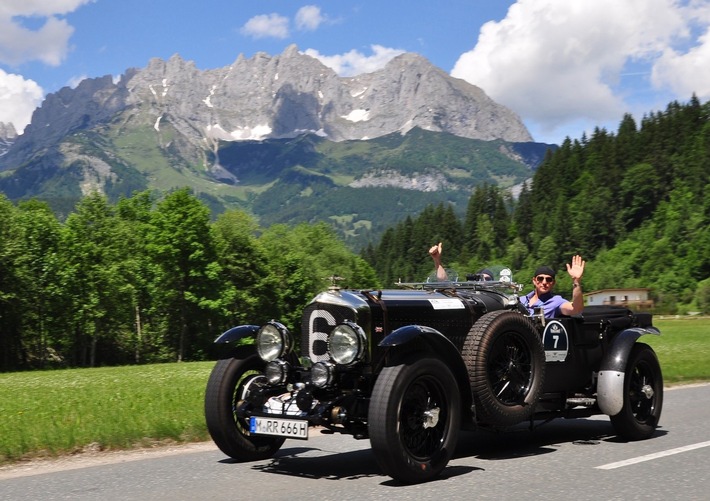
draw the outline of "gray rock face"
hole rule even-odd
[[[17,134],[16,130],[12,124],[8,123],[0,122],[0,139],[12,140],[16,138]]]
[[[14,142],[17,136],[16,130],[12,124],[8,123],[0,122],[0,156],[4,155]]]
[[[291,46],[275,57],[260,52],[248,60],[241,55],[231,66],[203,71],[176,55],[167,60],[153,59],[145,69],[127,71],[117,83],[110,76],[85,80],[75,89],[66,88],[49,95],[33,115],[32,122],[0,161],[0,167],[7,169],[58,143],[66,134],[113,120],[121,113],[121,121],[137,120],[159,131],[166,122],[180,133],[182,140],[177,147],[186,155],[196,158],[196,150],[216,150],[217,141],[295,137],[306,132],[321,134],[334,141],[373,138],[399,131],[404,133],[414,127],[482,140],[502,139],[513,142],[533,141],[530,134],[515,113],[491,100],[480,88],[451,77],[419,55],[408,53],[395,58],[379,71],[344,79],[314,58],[300,53],[296,46]]]

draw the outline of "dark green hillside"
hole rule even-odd
[[[370,242],[378,240],[386,229],[409,217],[414,217],[429,203],[445,203],[451,205],[460,216],[464,213],[469,192],[462,191],[452,192],[436,192],[430,193],[386,187],[360,188],[341,187],[333,190],[318,191],[317,187],[306,196],[300,196],[299,187],[285,183],[277,183],[274,187],[256,199],[254,205],[254,212],[259,215],[261,224],[267,226],[278,223],[291,224],[297,221],[315,222],[321,220],[322,214],[333,214],[327,220],[346,241],[350,247],[361,248]]]
[[[488,142],[463,138],[447,134],[414,129],[407,134],[393,134],[366,141],[348,141],[335,143],[313,135],[302,136],[295,139],[224,143],[219,152],[220,164],[238,178],[237,185],[242,189],[253,190],[249,198],[251,209],[264,227],[274,223],[296,224],[303,222],[326,221],[333,225],[352,248],[360,248],[381,236],[383,230],[408,216],[416,215],[426,204],[451,202],[459,215],[464,215],[466,202],[475,187],[485,184],[509,187],[531,177],[531,169],[521,162],[523,152],[530,158],[542,158],[548,146],[540,143],[511,144],[500,141]],[[436,177],[442,184],[432,191],[411,189],[409,180],[427,175]],[[372,179],[368,185],[356,188],[349,185],[368,176]]]
[[[313,135],[305,135],[295,139],[276,139],[261,141],[222,142],[219,151],[219,163],[237,177],[239,185],[250,186],[266,185],[278,178],[282,172],[295,166],[316,167],[323,161],[322,156],[317,150],[318,145],[325,140]]]
[[[137,170],[112,153],[112,145],[104,136],[93,131],[82,131],[68,137],[65,142],[37,155],[33,160],[11,172],[4,173],[0,180],[0,192],[5,194],[10,200],[20,200],[34,198],[47,201],[58,214],[67,215],[82,196],[81,182],[86,183],[86,172],[93,171],[89,178],[96,186],[101,186],[110,199],[115,200],[146,189],[149,181]],[[93,166],[99,165],[98,171],[94,171]]]
[[[530,170],[520,161],[511,157],[518,154],[542,158],[548,146],[540,143],[527,143],[522,147],[500,141],[483,141],[464,138],[445,133],[431,132],[416,128],[404,135],[396,133],[365,141],[332,142],[313,135],[302,136],[297,139],[235,142],[224,143],[219,152],[220,164],[238,177],[241,183],[248,185],[259,184],[271,180],[285,169],[299,165],[330,176],[356,179],[369,172],[381,170],[395,170],[405,176],[424,173],[431,170],[441,171],[449,180],[463,185],[474,186],[483,182],[493,182],[499,179],[506,186],[530,177]]]
[[[359,248],[379,238],[383,229],[398,222],[407,215],[414,215],[428,204],[445,202],[454,204],[460,214],[475,185],[487,184],[509,187],[528,179],[548,148],[545,144],[474,140],[415,128],[405,135],[398,133],[369,140],[336,142],[311,134],[289,139],[221,143],[217,152],[209,152],[189,143],[166,118],[157,131],[149,118],[139,114],[122,116],[100,126],[75,131],[49,150],[37,152],[27,164],[4,172],[0,178],[0,191],[13,201],[35,198],[45,201],[64,218],[84,195],[96,189],[106,194],[109,201],[114,202],[135,192],[149,190],[159,196],[187,186],[210,207],[213,217],[231,208],[243,209],[257,216],[261,225],[323,221],[333,225],[351,248]]]

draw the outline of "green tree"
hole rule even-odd
[[[640,163],[632,166],[626,170],[620,187],[621,209],[618,214],[616,226],[621,228],[624,235],[638,227],[644,221],[650,218],[659,201],[658,195],[663,192],[660,188],[660,180],[654,168],[649,163]]]
[[[165,197],[151,214],[151,229],[147,237],[147,250],[156,268],[155,282],[153,286],[153,314],[160,317],[164,345],[169,355],[178,361],[200,358],[216,333],[211,328],[220,308],[220,271],[213,235],[210,228],[210,210],[185,188],[177,190]]]
[[[700,281],[697,286],[696,296],[697,298],[697,305],[701,312],[705,314],[710,313],[710,278]]]
[[[22,295],[19,301],[23,317],[23,344],[36,362],[32,364],[43,369],[50,358],[54,358],[55,349],[64,342],[63,335],[68,331],[65,316],[68,306],[61,282],[61,263],[60,259],[61,225],[47,203],[34,200],[19,203],[17,219],[22,231],[20,242],[21,253],[16,262],[17,268],[22,274]]]
[[[335,282],[341,286],[353,288],[377,286],[375,271],[361,257],[354,254],[339,240],[332,229],[323,223],[311,225],[305,223],[292,228],[282,225],[274,225],[265,230],[259,239],[259,243],[267,256],[271,273],[277,282],[278,303],[281,321],[292,330],[299,326],[302,309],[316,294]]]
[[[222,291],[220,301],[229,323],[233,325],[253,322],[257,319],[269,318],[277,316],[277,297],[278,283],[270,273],[268,260],[256,237],[258,227],[251,217],[243,211],[232,210],[221,214],[213,225],[214,236],[221,270],[220,277]]]
[[[124,278],[119,271],[122,233],[118,232],[114,211],[104,196],[97,192],[82,199],[77,205],[76,211],[69,216],[63,229],[62,244],[63,286],[70,296],[73,339],[70,345],[72,365],[89,366],[97,366],[97,351],[100,341],[115,346],[117,332],[125,326],[127,298],[124,293]]]
[[[27,364],[27,356],[22,343],[22,313],[18,299],[22,297],[23,293],[22,289],[23,285],[22,278],[18,273],[17,261],[21,253],[20,238],[20,227],[17,221],[17,210],[4,195],[0,195],[0,369],[5,370],[15,369]]]
[[[598,250],[608,245],[613,245],[614,241],[613,227],[614,211],[610,211],[612,195],[609,187],[593,178],[586,172],[579,177],[580,188],[578,193],[570,202],[565,224],[569,229],[569,238],[565,250],[569,253],[578,253],[584,256],[591,256],[596,254]]]
[[[513,213],[512,222],[514,226],[513,235],[518,239],[529,249],[533,243],[532,232],[534,216],[533,210],[532,195],[527,182],[522,185]]]
[[[485,185],[476,188],[469,201],[464,224],[464,236],[468,252],[472,257],[484,262],[497,259],[505,254],[509,241],[511,219],[504,199],[499,188],[493,186]]]
[[[124,276],[123,290],[130,299],[129,307],[134,319],[133,325],[127,340],[127,350],[133,353],[133,361],[137,363],[160,360],[160,354],[162,350],[162,340],[157,331],[156,322],[151,322],[152,302],[156,292],[152,287],[156,284],[157,268],[152,260],[147,247],[150,234],[152,230],[151,222],[154,201],[153,196],[149,191],[144,191],[127,198],[120,199],[116,206],[117,230],[121,231],[122,237],[119,242],[121,249],[120,273]]]

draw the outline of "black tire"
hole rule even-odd
[[[663,400],[663,383],[661,369],[656,354],[650,346],[642,343],[636,343],[630,352],[625,371],[624,382],[624,397],[622,410],[616,415],[610,417],[612,425],[619,437],[631,441],[647,439],[654,434],[661,415]]]
[[[405,364],[383,368],[375,384],[369,408],[369,432],[372,448],[378,463],[383,471],[396,480],[408,484],[424,482],[437,476],[446,467],[454,452],[459,434],[461,401],[457,382],[448,367],[440,360],[428,358]]]
[[[501,310],[485,314],[474,324],[465,341],[462,351],[462,355],[468,369],[470,382],[479,422],[496,426],[506,427],[530,419],[543,387],[545,368],[545,357],[541,339],[533,324],[520,313],[506,310]]]
[[[220,450],[230,457],[239,461],[252,461],[270,458],[284,444],[285,438],[277,437],[250,436],[248,421],[236,417],[234,411],[239,401],[243,400],[248,391],[248,386],[263,377],[263,362],[258,356],[254,355],[243,359],[233,358],[219,360],[213,369],[208,381],[205,397],[205,413],[207,428],[213,440]]]

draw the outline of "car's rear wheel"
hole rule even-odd
[[[651,347],[643,343],[636,343],[630,352],[626,367],[624,379],[624,393],[622,410],[616,415],[611,417],[611,423],[619,436],[627,440],[641,440],[649,438],[654,434],[661,414],[663,399],[663,383],[661,369],[655,353]]]
[[[237,404],[246,398],[250,389],[258,385],[265,377],[262,372],[264,363],[257,355],[251,355],[245,358],[232,358],[219,360],[213,369],[208,381],[205,397],[205,413],[207,428],[213,440],[222,452],[239,461],[252,461],[270,458],[284,444],[285,438],[256,436],[250,434],[248,421],[235,415]]]
[[[399,481],[406,483],[420,483],[436,477],[445,467],[452,456],[457,442],[460,422],[460,396],[457,383],[449,368],[441,360],[426,358],[383,368],[375,384],[369,408],[369,432],[372,448],[379,465],[386,474]]]
[[[520,313],[504,310],[486,313],[474,324],[464,344],[462,355],[466,364],[479,422],[499,426],[509,426],[530,418],[543,387],[545,364],[544,351],[540,336],[531,322]]]

